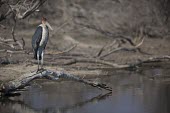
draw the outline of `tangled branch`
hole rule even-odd
[[[16,2],[18,3],[13,4],[8,1],[6,1],[2,3],[0,3],[0,7],[5,4],[9,6],[8,11],[4,14],[0,15],[0,21],[4,20],[5,19],[9,16],[12,14],[10,13],[14,14],[15,17],[19,19],[24,19],[33,13],[43,4],[48,0],[20,0],[18,1]]]

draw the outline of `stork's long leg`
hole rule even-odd
[[[41,67],[43,70],[43,61],[44,57],[43,54],[44,56],[44,51],[42,51],[41,56]]]
[[[38,70],[36,71],[39,71],[39,51],[37,51],[37,55],[38,65]]]

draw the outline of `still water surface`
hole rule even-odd
[[[161,76],[168,75],[170,69],[161,69],[157,68],[159,69],[154,69],[146,70],[141,73],[125,71],[116,72],[111,76],[103,77],[92,80],[103,82],[108,84],[113,87],[113,92],[109,93],[106,91],[97,89],[83,84],[70,81],[51,82],[43,80],[37,81],[26,91],[21,93],[22,95],[18,97],[11,97],[10,99],[0,100],[0,113],[170,113],[170,83],[166,81],[166,82],[161,79],[155,79],[153,80],[152,76]]]

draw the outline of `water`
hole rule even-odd
[[[0,104],[0,113],[170,113],[170,84],[167,80],[168,72],[170,74],[169,69],[156,68],[152,69],[146,69],[143,71],[136,72],[124,71],[115,72],[112,76],[103,77],[92,80],[100,81],[106,83],[111,86],[112,86],[113,90],[111,94],[106,91],[97,89],[90,86],[84,85],[84,84],[71,81],[66,81],[54,82],[43,80],[39,80],[33,83],[32,87],[31,87],[26,91],[22,92],[22,95],[18,97],[11,97],[8,99],[1,99]],[[164,75],[166,78],[165,80]]]

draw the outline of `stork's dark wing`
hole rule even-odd
[[[38,26],[32,38],[32,45],[34,52],[38,47],[42,37],[42,27],[40,26]]]

